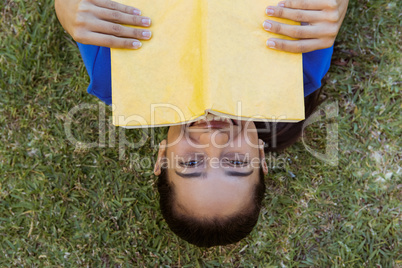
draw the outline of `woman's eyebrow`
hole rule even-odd
[[[206,176],[206,172],[202,172],[186,173],[182,173],[175,170],[175,173],[179,176],[183,178],[196,178],[201,177],[205,178]],[[254,169],[252,170],[247,172],[231,171],[225,171],[225,175],[239,177],[246,177],[251,175],[254,171]]]
[[[225,171],[225,175],[233,176],[242,177],[246,177],[250,175],[254,172],[254,168],[253,170],[247,172],[231,171]]]
[[[183,173],[179,172],[176,170],[175,169],[175,173],[179,176],[186,179],[189,178],[194,178],[198,177],[205,176],[205,172],[201,172],[187,173]]]

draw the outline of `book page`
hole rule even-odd
[[[279,37],[265,31],[262,26],[264,20],[273,18],[265,15],[265,8],[269,5],[276,5],[278,1],[255,0],[251,1],[231,1],[229,6],[227,1],[207,1],[206,12],[207,28],[205,48],[208,69],[205,87],[211,89],[208,106],[214,111],[225,114],[234,114],[239,116],[271,119],[285,121],[298,121],[304,119],[304,102],[302,64],[302,54],[289,53],[277,51],[266,47],[266,40],[271,37]],[[286,20],[279,20],[284,23],[291,24],[296,23]]]
[[[167,125],[181,122],[196,116],[200,116],[205,113],[205,104],[203,90],[203,74],[201,48],[200,42],[202,37],[200,33],[203,26],[200,19],[202,10],[200,4],[204,1],[174,0],[167,1],[163,0],[119,0],[120,3],[133,6],[141,10],[143,16],[151,17],[152,25],[148,28],[152,33],[152,40],[141,40],[143,45],[139,50],[121,49],[111,49],[113,118],[115,126],[150,124]]]

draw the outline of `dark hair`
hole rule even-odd
[[[281,123],[259,122],[254,122],[257,129],[258,137],[264,141],[265,145],[264,150],[267,152],[275,152],[283,150],[291,145],[297,141],[301,135],[303,130],[303,124],[305,120],[295,123]],[[321,102],[319,98],[320,97],[321,89],[316,91],[304,98],[305,106],[305,118],[307,119]]]
[[[213,246],[231,244],[239,241],[248,235],[257,223],[265,190],[264,173],[260,164],[259,175],[259,181],[255,186],[251,208],[241,211],[230,217],[222,217],[210,219],[208,218],[196,218],[180,213],[176,208],[174,186],[169,181],[166,167],[161,167],[161,173],[158,178],[158,189],[160,197],[160,206],[162,214],[169,227],[176,235],[190,243],[200,247],[209,247]]]

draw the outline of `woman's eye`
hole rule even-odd
[[[232,160],[231,162],[232,164],[237,166],[242,165],[244,165],[245,162],[236,160]]]
[[[199,160],[192,160],[185,162],[181,162],[180,165],[184,167],[193,167],[198,165],[201,161]]]
[[[248,162],[247,161],[235,160],[228,160],[229,163],[233,166],[247,166],[248,164]]]

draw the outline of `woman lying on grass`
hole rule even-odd
[[[222,118],[206,118],[194,123],[170,127],[166,139],[161,141],[154,173],[158,178],[158,187],[162,213],[171,230],[187,241],[198,246],[209,247],[237,242],[249,234],[257,222],[265,189],[264,178],[268,171],[264,152],[282,150],[295,142],[301,133],[303,122],[274,124],[249,121],[239,121]],[[149,30],[122,26],[121,24],[145,27],[151,26],[151,18],[141,16],[141,10],[108,0],[55,0],[55,6],[58,17],[62,25],[77,42],[91,80],[88,91],[106,103],[111,105],[110,47],[138,49],[142,46],[140,40],[150,39],[152,34]],[[267,48],[303,53],[303,64],[306,119],[318,104],[318,91],[323,77],[329,69],[333,48],[333,44],[346,12],[348,0],[287,0],[281,2],[276,6],[270,6],[264,11],[268,15],[302,22],[302,26],[287,25],[268,20],[262,22],[265,30],[300,39],[296,41],[277,39],[267,39]]]

